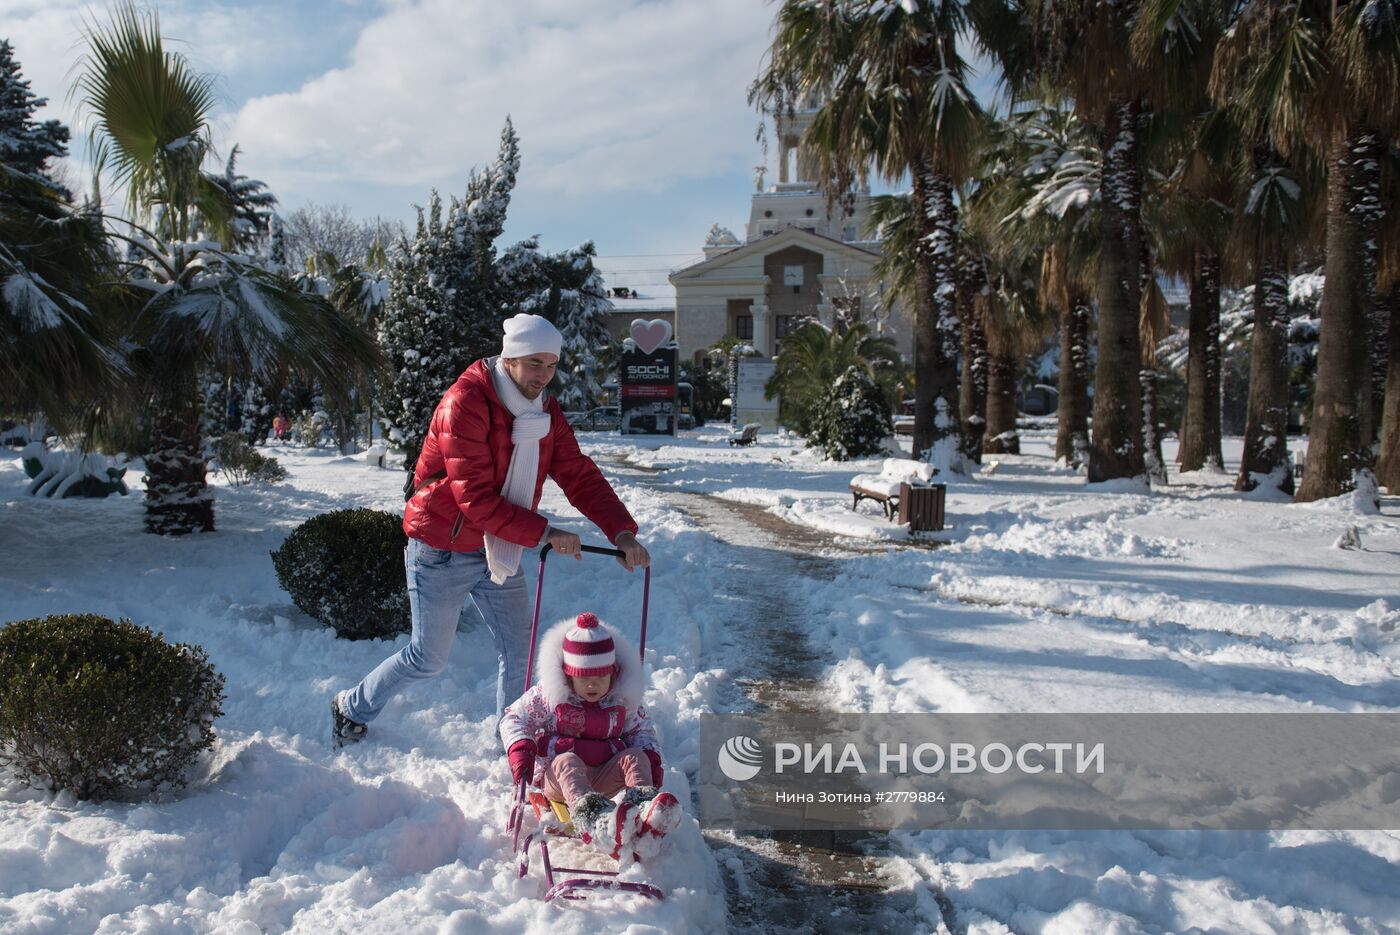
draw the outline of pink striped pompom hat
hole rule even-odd
[[[563,669],[566,676],[584,678],[615,674],[616,656],[613,638],[600,625],[598,618],[593,613],[585,612],[578,615],[573,628],[565,633],[563,641]]]

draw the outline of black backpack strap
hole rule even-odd
[[[412,476],[410,475],[409,479],[404,488],[406,496],[406,501],[410,500],[425,488],[438,481],[448,476],[445,468],[424,479],[421,483],[416,486],[412,486]]]

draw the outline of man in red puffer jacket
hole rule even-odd
[[[520,562],[522,550],[550,544],[559,553],[582,558],[579,535],[555,527],[536,511],[546,475],[553,478],[568,498],[625,555],[617,560],[629,570],[649,565],[649,554],[636,538],[637,525],[592,460],[583,454],[557,402],[545,393],[558,363],[563,337],[546,318],[522,313],[506,321],[501,356],[475,361],[446,392],[434,412],[414,473],[413,492],[406,505],[403,526],[409,541],[404,555],[413,629],[409,644],[376,667],[356,687],[332,696],[333,732],[336,746],[364,738],[368,725],[406,681],[436,676],[446,664],[462,607],[469,596],[480,611],[493,638],[499,659],[496,712],[504,710],[506,679],[518,680],[523,691],[529,636],[528,598]]]

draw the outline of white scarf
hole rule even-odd
[[[550,415],[543,410],[544,392],[532,401],[525,397],[506,370],[502,358],[496,357],[491,366],[491,376],[497,396],[513,416],[512,437],[513,449],[501,495],[513,504],[528,509],[532,509],[539,464],[539,440],[549,433],[552,421]],[[500,585],[518,570],[523,547],[486,532],[484,536],[487,560],[492,582]]]

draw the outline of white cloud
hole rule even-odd
[[[509,112],[523,141],[522,185],[569,194],[613,190],[658,191],[679,180],[713,175],[752,162],[756,117],[743,98],[766,42],[773,9],[759,0],[696,0],[547,2],[543,0],[398,0],[362,29],[345,65],[305,82],[298,90],[251,99],[227,122],[226,137],[241,143],[249,169],[285,192],[300,182],[342,180],[458,188],[468,169],[492,159],[501,123]]]

